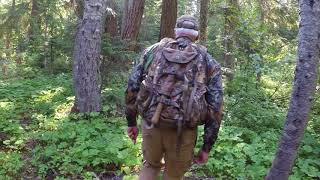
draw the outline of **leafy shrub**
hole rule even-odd
[[[103,117],[94,115],[91,120],[81,118],[81,117],[74,115],[73,120],[65,119],[55,131],[43,133],[39,138],[41,145],[36,148],[35,153],[37,155],[33,161],[34,166],[38,167],[39,173],[44,175],[48,170],[53,169],[63,175],[72,174],[81,174],[86,171],[93,169],[96,171],[101,172],[109,166],[113,165],[120,169],[123,166],[132,167],[138,165],[141,160],[141,154],[138,146],[133,146],[132,144],[124,134],[126,127],[121,125],[119,122],[123,121],[123,119],[116,118],[105,121]]]
[[[210,176],[216,177],[219,179],[263,179],[271,165],[275,153],[277,148],[280,135],[279,131],[270,130],[262,133],[257,133],[248,129],[231,126],[223,126],[219,134],[218,140],[212,150],[208,163],[203,166],[194,165],[191,170],[201,176]],[[300,148],[300,151],[291,176],[290,179],[303,179],[320,178],[320,162],[317,160],[320,155],[319,141],[317,141],[318,137],[310,132],[307,132]],[[201,138],[196,147],[200,148],[202,144]],[[203,133],[202,129],[199,130]]]
[[[52,63],[50,68],[52,72],[57,73],[62,73],[71,72],[72,68],[72,62],[71,58],[68,57],[64,55],[58,55],[60,56],[56,57]]]
[[[19,178],[18,173],[23,166],[24,164],[22,160],[22,158],[20,154],[16,152],[0,152],[0,177],[6,179],[11,179],[12,177]]]
[[[71,83],[71,77],[67,73],[54,76],[43,75],[32,79],[19,79],[0,81],[0,137],[3,141],[0,146],[4,151],[0,153],[0,176],[6,179],[17,179],[19,174],[28,174],[28,168],[32,170],[38,178],[44,178],[50,174],[59,179],[83,178],[90,179],[100,173],[128,174],[127,179],[138,172],[142,157],[140,149],[141,141],[141,136],[139,136],[137,145],[133,145],[125,134],[126,125],[123,115],[123,100],[127,74],[118,71],[116,76],[109,79],[102,92],[103,104],[103,113],[79,114],[69,114],[74,100]],[[213,176],[219,179],[262,179],[270,166],[277,146],[280,133],[281,125],[273,124],[275,120],[283,121],[285,112],[271,101],[265,86],[256,87],[254,79],[238,76],[232,84],[226,90],[226,116],[218,140],[211,153],[209,163],[204,166],[193,166],[190,173],[200,175]],[[319,178],[319,172],[320,166],[316,158],[320,157],[317,108],[314,108],[312,116],[295,165],[293,169],[292,179],[304,179]],[[198,138],[197,150],[201,147],[202,139]],[[200,137],[203,135],[203,127],[199,127]],[[29,160],[23,159],[27,155]],[[276,118],[268,122],[272,117]]]
[[[236,75],[234,80],[228,84],[228,85],[225,89],[225,124],[230,125],[247,128],[254,131],[259,132],[263,132],[269,129],[281,129],[285,118],[285,110],[280,108],[271,101],[270,100],[264,88],[263,88],[256,82],[254,78],[246,76],[246,74],[240,72],[240,73]]]

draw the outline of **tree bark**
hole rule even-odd
[[[260,24],[261,30],[265,25],[265,18],[267,14],[267,1],[265,0],[259,0],[258,3],[259,3],[260,13]],[[262,75],[262,71],[260,69],[258,73],[257,71],[256,78],[257,82],[261,82]],[[260,37],[260,42],[263,44],[265,40],[264,38],[265,36],[263,35],[261,36]],[[263,63],[263,57],[261,56],[262,59],[261,60],[260,64],[259,64],[261,69],[261,67]]]
[[[101,101],[99,68],[100,60],[101,45],[101,41],[102,31],[104,23],[104,15],[106,7],[105,0],[84,0],[84,12],[82,22],[78,25],[77,33],[75,38],[74,57],[73,71],[73,75],[75,94],[75,98],[74,111],[83,112],[97,112],[101,111]]]
[[[28,39],[33,40],[34,40],[37,33],[39,33],[40,29],[40,23],[39,12],[39,8],[38,1],[36,0],[31,0],[31,18],[29,26],[28,35]]]
[[[106,17],[105,31],[108,36],[112,38],[118,36],[118,24],[116,16],[117,14],[115,10],[116,7],[115,2],[114,0],[109,0],[107,4],[108,8],[107,14]]]
[[[177,15],[177,0],[162,0],[162,10],[161,19],[160,32],[159,41],[164,38],[166,37],[170,38],[174,38],[174,28],[176,23]]]
[[[208,18],[209,2],[211,1],[207,0],[201,0],[200,11],[200,37],[199,39],[201,44],[205,44],[207,40],[207,32]]]
[[[223,40],[224,46],[224,65],[232,71],[234,71],[235,65],[233,54],[234,47],[236,40],[236,34],[235,36],[236,30],[235,32],[237,17],[236,12],[238,9],[238,0],[228,0],[228,3],[226,7],[224,7],[224,17],[225,21],[224,26],[224,42]],[[228,74],[227,76],[227,80],[232,82],[233,78],[233,74]]]
[[[6,58],[9,60],[11,56],[11,52],[10,54],[11,48],[11,36],[10,38],[11,34],[8,33],[6,36],[5,40],[5,44],[6,50],[5,49]]]
[[[124,30],[124,28],[126,24],[126,20],[127,16],[126,18],[127,15],[126,15],[128,11],[128,6],[129,0],[124,0],[123,7],[123,11],[121,25],[121,30],[120,34],[122,39],[122,34]]]
[[[10,60],[10,48],[11,42],[9,36],[10,35],[7,35],[5,41],[5,48],[6,46],[5,54],[6,56],[2,63],[2,70],[3,78],[6,79],[8,78],[8,64]]]
[[[82,19],[83,18],[84,8],[84,0],[72,0],[74,1],[73,4],[75,13],[78,18],[78,19]]]
[[[129,44],[129,50],[134,50],[136,46],[136,42],[138,35],[141,23],[144,8],[145,0],[125,0],[124,6],[125,5],[124,11],[124,15],[122,24],[121,37],[122,40],[126,40]]]
[[[45,18],[44,22],[45,20],[44,33],[44,41],[45,39],[44,43],[43,47],[44,47],[43,51],[44,53],[44,57],[43,66],[46,71],[50,70],[49,69],[49,59],[48,61],[49,57],[49,30],[48,23],[47,12],[45,12]]]
[[[294,163],[298,150],[300,142],[304,133],[304,130],[307,124],[309,111],[311,107],[314,94],[316,87],[316,83],[318,71],[320,48],[319,50],[320,40],[320,1],[301,0],[299,1],[300,13],[299,40],[296,66],[293,90],[291,96],[290,104],[283,132],[276,155],[271,168],[265,179],[268,180],[284,180],[288,179],[290,173]]]

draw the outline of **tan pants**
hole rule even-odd
[[[139,178],[141,180],[156,180],[159,174],[160,170],[162,166],[161,161],[163,157],[165,162],[164,167],[164,180],[180,180],[191,165],[193,158],[193,150],[195,146],[197,135],[197,129],[184,128],[182,132],[181,145],[179,156],[177,156],[176,147],[177,149],[177,130],[173,128],[164,127],[160,127],[149,129],[145,128],[145,121],[142,125],[142,135],[143,137],[142,148],[144,160],[143,166]]]

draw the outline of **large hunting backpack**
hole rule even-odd
[[[138,110],[143,119],[154,125],[161,124],[171,125],[177,127],[179,132],[184,125],[190,127],[195,127],[200,124],[204,123],[207,112],[207,104],[205,99],[206,87],[206,61],[204,55],[204,50],[198,45],[191,43],[184,48],[180,47],[177,41],[170,39],[163,43],[154,51],[148,63],[149,64],[146,68],[145,77],[140,88],[137,100]]]

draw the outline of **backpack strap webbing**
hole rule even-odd
[[[144,60],[145,62],[143,68],[144,66],[144,71],[146,72],[151,64],[152,64],[154,58],[154,54],[155,54],[154,50],[157,48],[161,49],[168,45],[169,43],[175,41],[174,39],[169,38],[165,38],[160,41],[160,42],[155,44],[148,48],[146,53],[145,54]]]
[[[156,43],[155,45],[151,46],[147,51],[144,58],[145,61],[144,66],[144,71],[147,71],[148,68],[151,64],[153,60],[153,53],[154,49],[158,46],[157,45]]]

